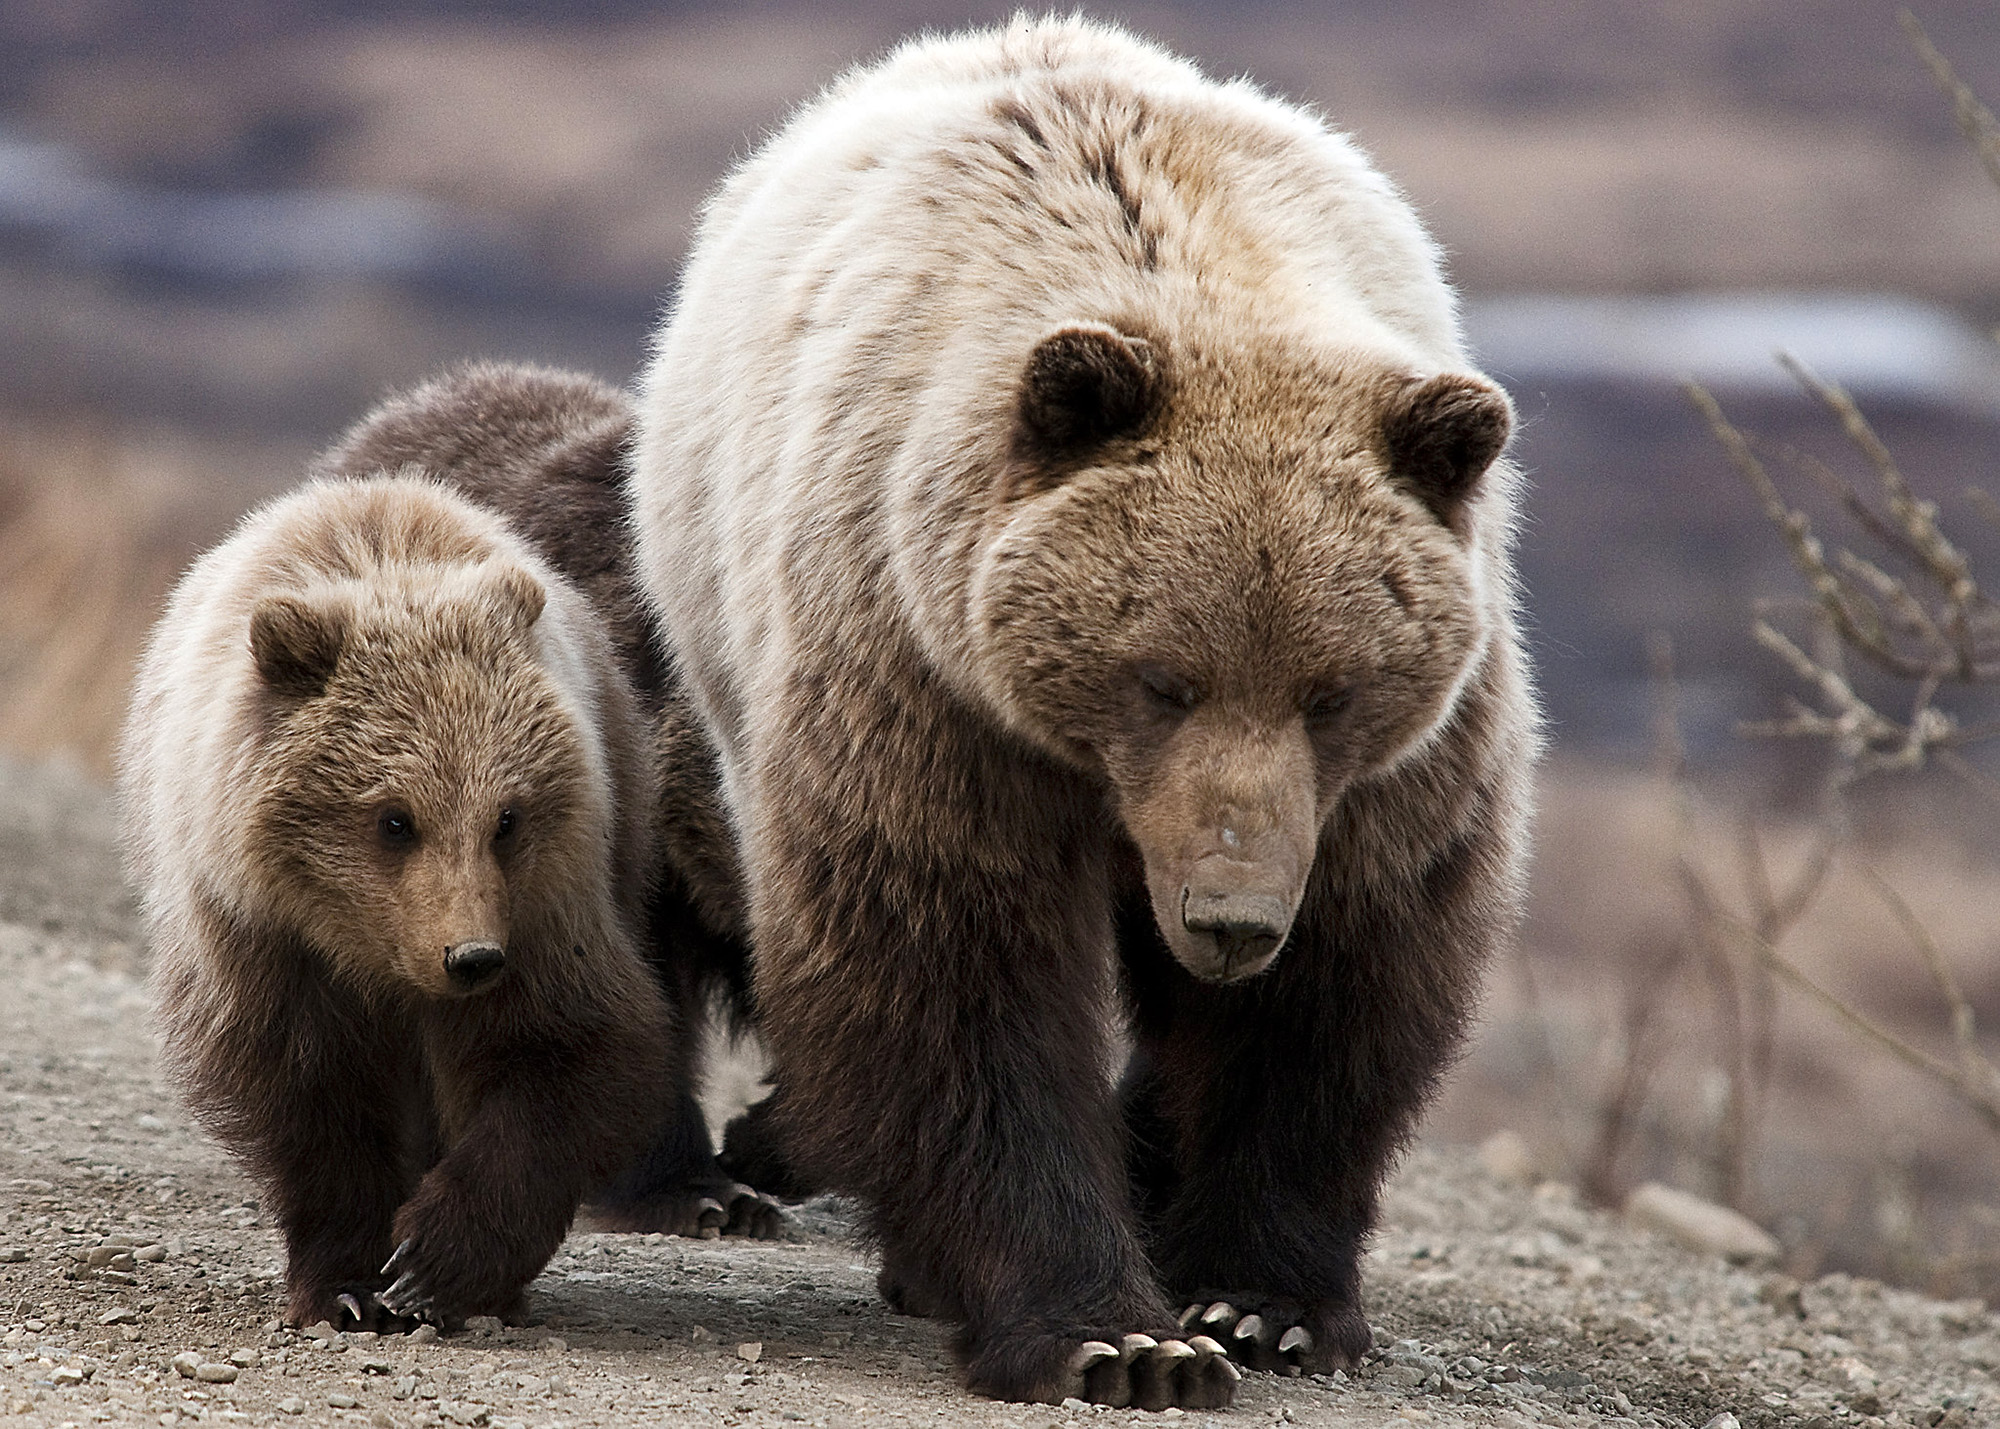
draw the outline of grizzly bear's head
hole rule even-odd
[[[602,885],[605,847],[603,781],[578,708],[550,667],[550,651],[537,632],[547,593],[531,572],[498,557],[473,564],[392,569],[366,580],[336,579],[264,596],[252,611],[247,636],[261,692],[250,847],[260,851],[262,887],[271,904],[352,982],[381,991],[448,998],[486,991],[521,960],[524,944],[568,948],[574,930],[531,926],[571,900],[564,889]]]
[[[1142,856],[1156,920],[1178,962],[1203,980],[1234,981],[1268,967],[1290,931],[1325,824],[1345,792],[1417,751],[1447,718],[1485,642],[1493,599],[1479,542],[1505,539],[1474,519],[1482,480],[1509,437],[1512,412],[1500,389],[1472,374],[1413,375],[1368,354],[1307,354],[1276,340],[1172,348],[1109,324],[1077,323],[1044,337],[1025,360],[1011,446],[972,600],[984,661],[981,679],[1019,729],[1106,777],[1125,827]]]

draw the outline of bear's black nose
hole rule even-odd
[[[1249,965],[1269,956],[1276,949],[1289,928],[1291,910],[1281,899],[1261,895],[1198,894],[1184,893],[1183,922],[1190,931],[1212,934],[1226,970]]]
[[[455,986],[462,990],[470,990],[489,984],[504,968],[507,956],[503,947],[490,941],[469,941],[447,948],[444,961],[447,973]]]

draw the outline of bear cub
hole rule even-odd
[[[659,1132],[627,1169],[589,1198],[590,1223],[609,1230],[777,1238],[783,1231],[783,1212],[767,1192],[793,1196],[806,1191],[769,1137],[767,1108],[731,1124],[729,1170],[719,1163],[693,1089],[700,1079],[698,1030],[714,1008],[740,1027],[749,1016],[749,959],[735,843],[722,800],[714,750],[637,583],[625,457],[634,417],[629,396],[588,375],[523,364],[483,361],[461,364],[386,400],[348,431],[314,466],[321,477],[357,477],[415,467],[497,515],[588,600],[636,694],[655,751],[652,820],[658,876],[645,903],[642,948],[687,1033],[670,1048],[669,1105]]]
[[[607,638],[583,597],[497,518],[424,478],[314,482],[252,514],[180,582],[142,659],[121,751],[120,788],[129,862],[150,934],[164,1062],[202,1123],[239,1157],[262,1187],[287,1240],[288,1321],[374,1324],[411,1317],[452,1326],[478,1313],[518,1318],[524,1288],[558,1247],[583,1197],[627,1165],[653,1127],[680,1029],[639,949],[651,873],[651,739]]]

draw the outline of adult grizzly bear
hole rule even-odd
[[[627,1164],[653,1127],[679,1029],[636,944],[652,872],[652,768],[646,727],[590,606],[496,518],[423,479],[317,482],[258,511],[192,568],[171,599],[141,664],[120,758],[128,857],[147,915],[165,1062],[200,1118],[260,1180],[288,1243],[288,1319],[376,1322],[381,1311],[453,1324],[474,1313],[517,1314],[521,1292],[560,1243],[583,1195]]]
[[[674,1040],[664,1093],[672,1102],[661,1130],[632,1166],[590,1198],[599,1223],[621,1230],[776,1237],[782,1230],[779,1206],[720,1170],[696,1099],[698,1030],[711,1004],[741,1017],[747,1006],[747,953],[734,843],[720,800],[712,746],[678,678],[634,575],[625,456],[634,416],[629,396],[587,375],[512,363],[478,362],[462,365],[383,401],[314,464],[323,477],[362,477],[412,466],[502,517],[531,548],[588,598],[640,703],[655,747],[651,819],[660,872],[644,907],[645,951],[689,1035]],[[771,1189],[795,1189],[780,1173]],[[769,1156],[748,1163],[769,1173]]]
[[[1509,403],[1469,366],[1435,248],[1387,181],[1316,118],[1090,21],[1053,19],[913,45],[837,84],[732,176],[707,212],[642,390],[635,464],[642,573],[715,741],[745,870],[761,1021],[804,1167],[865,1200],[891,1298],[954,1316],[971,1386],[1000,1398],[1205,1403],[1229,1397],[1227,1366],[1172,1338],[1179,1304],[1262,1363],[1349,1366],[1368,1343],[1356,1263],[1386,1169],[1459,1042],[1484,960],[1516,915],[1535,729],[1511,607]],[[1122,1009],[1138,1050],[1113,1097],[1111,1026]]]

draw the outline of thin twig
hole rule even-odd
[[[2000,185],[2000,122],[1959,78],[1947,59],[1934,45],[1913,12],[1905,7],[1898,12],[1899,20],[1918,55],[1953,106],[1955,119],[1996,185]]]

